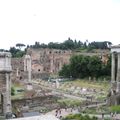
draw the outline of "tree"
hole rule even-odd
[[[70,70],[70,66],[65,64],[64,64],[61,71],[59,73],[60,76],[63,76],[64,74],[64,77],[70,77],[71,75]]]
[[[11,51],[12,57],[22,57],[26,52],[27,51],[22,51],[19,49],[14,48],[16,47],[11,47],[9,51],[10,53]]]
[[[21,43],[18,43],[17,42],[16,47],[19,47],[20,51],[21,49],[21,48],[25,46],[25,45]]]
[[[91,76],[92,77],[108,76],[110,76],[111,65],[110,58],[109,59],[107,64],[104,64],[98,56],[88,56],[78,55],[74,55],[76,56],[72,56],[70,59],[70,64],[68,65],[64,65],[60,72],[59,73],[61,76],[68,77],[72,76],[74,78],[83,78]]]
[[[89,63],[87,65],[89,72],[89,76],[96,77],[100,76],[101,74],[102,61],[101,60],[98,56],[93,56],[89,58]]]
[[[68,38],[69,39],[65,41],[64,44],[65,45],[67,49],[73,49],[74,47],[74,43],[72,39]]]

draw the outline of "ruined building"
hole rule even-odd
[[[11,60],[13,72],[12,73],[12,80],[21,80],[25,79],[29,81],[28,82],[32,79],[41,78],[48,78],[50,74],[54,74],[58,73],[59,69],[60,71],[62,67],[64,64],[69,64],[69,60],[72,54],[70,50],[64,50],[48,49],[31,49],[31,48],[27,50],[27,54],[21,58],[12,58],[12,60]]]
[[[108,96],[108,103],[111,105],[120,105],[120,45],[116,45],[118,46],[112,46],[111,51],[112,57],[112,61],[111,76],[111,90]]]
[[[69,60],[72,54],[70,50],[66,50],[50,49],[28,49],[27,54],[29,54],[31,56],[32,62],[32,70],[33,72],[46,73],[58,73],[59,69],[60,71],[61,69],[64,64],[68,64],[69,62]]]
[[[73,55],[85,55],[92,56],[96,55],[100,57],[102,61],[106,63],[108,59],[108,51],[106,55],[105,51],[101,52],[87,53],[89,52],[84,53],[80,52],[74,52],[70,50],[63,50],[55,49],[51,49],[45,48],[47,49],[40,48],[34,49],[36,48],[30,48],[27,50],[27,54],[24,57],[20,58],[12,58],[12,66],[13,70],[12,75],[12,80],[18,79],[19,80],[26,79],[30,80],[31,79],[42,78],[47,77],[45,78],[49,77],[50,74],[57,74],[60,69],[61,71],[62,66],[65,64],[69,64],[70,58]]]
[[[7,113],[11,113],[12,112],[11,109],[11,74],[12,70],[11,63],[11,54],[7,52],[0,52],[0,88],[1,100],[2,112],[5,116]]]

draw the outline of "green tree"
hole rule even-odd
[[[70,77],[71,76],[70,67],[69,65],[64,64],[61,71],[59,73],[60,76],[63,76],[64,74],[64,77]]]
[[[26,52],[27,51],[22,51],[19,49],[14,48],[16,47],[11,47],[9,51],[10,53],[11,51],[12,57],[22,57]]]
[[[101,74],[102,61],[101,60],[98,56],[91,56],[93,57],[89,57],[89,61],[87,65],[89,72],[89,76],[96,77],[100,76]]]
[[[91,76],[93,77],[108,76],[110,75],[110,68],[111,70],[110,66],[111,67],[110,61],[109,59],[107,64],[102,63],[101,59],[97,56],[88,56],[78,55],[74,55],[76,56],[72,56],[70,60],[70,64],[68,65],[64,65],[62,69],[59,73],[61,76],[68,77],[72,76],[74,78],[83,78]]]
[[[11,87],[11,95],[14,96],[15,95],[15,91],[14,87]]]
[[[21,48],[25,46],[25,45],[21,43],[17,43],[16,46],[17,47],[21,50]]]
[[[74,43],[72,39],[71,38],[67,38],[69,39],[65,41],[64,44],[65,45],[67,49],[73,49],[74,47]]]

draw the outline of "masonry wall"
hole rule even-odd
[[[58,73],[58,72],[62,67],[65,64],[69,64],[69,60],[72,54],[72,53],[69,49],[68,51],[66,50],[50,49],[28,49],[27,54],[31,55],[32,61],[32,70],[36,72],[43,73]]]
[[[70,57],[73,55],[86,55],[91,56],[96,55],[100,56],[102,61],[105,63],[108,57],[108,52],[107,50],[107,55],[105,51],[97,52],[90,53],[74,52],[70,50],[66,50],[52,49],[47,49],[49,48],[43,49],[35,49],[29,48],[27,51],[27,55],[28,53],[31,57],[32,63],[32,79],[42,78],[46,78],[47,75],[47,77],[51,74],[58,73],[59,69],[60,71],[62,67],[64,64],[69,64]],[[12,70],[13,68],[12,76],[12,80],[21,79],[27,79],[28,77],[28,73],[24,71],[24,57],[20,58],[12,58],[11,63],[12,61]],[[16,76],[17,72],[17,68],[18,70],[19,76]]]

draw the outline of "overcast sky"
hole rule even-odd
[[[114,45],[120,43],[120,0],[0,0],[0,48],[7,49],[11,48],[9,47],[11,46],[15,46],[16,43],[22,43],[26,45],[30,45],[35,43],[35,41],[39,41],[41,43],[58,42],[62,42],[68,39],[68,37],[79,40],[84,41],[85,41],[87,38],[89,42],[94,41],[109,41],[113,43]]]

